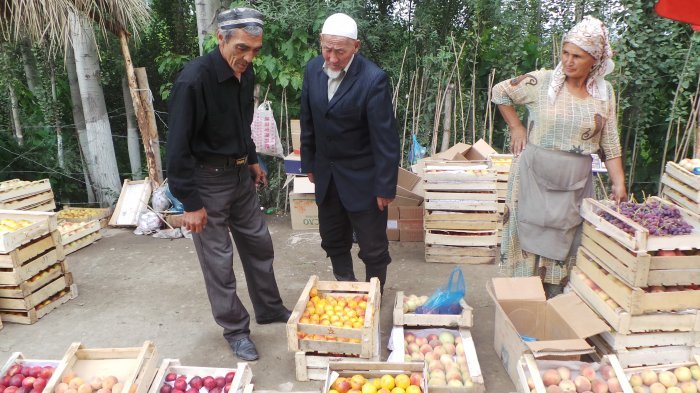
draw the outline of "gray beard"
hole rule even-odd
[[[336,79],[340,76],[343,71],[342,70],[338,71],[330,70],[332,69],[327,69],[326,71],[329,78],[332,79]]]

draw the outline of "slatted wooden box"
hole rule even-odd
[[[665,173],[662,177],[662,183],[664,186],[662,193],[666,197],[675,203],[697,214],[700,214],[700,175],[695,175],[679,165],[673,162],[667,162],[666,166]]]
[[[624,369],[625,374],[627,381],[633,374],[640,374],[645,371],[650,370],[656,372],[657,374],[663,371],[672,371],[679,367],[686,367],[690,368],[696,366],[700,366],[700,354],[695,354],[690,360],[679,362],[675,362],[671,361],[664,364],[651,366],[635,367],[629,367]],[[698,380],[690,379],[697,384]]]
[[[243,393],[245,386],[249,385],[252,380],[253,374],[249,364],[244,362],[237,363],[236,368],[225,368],[203,367],[183,366],[179,359],[169,359],[167,358],[162,360],[148,391],[148,393],[159,393],[161,388],[165,382],[166,376],[170,373],[176,373],[178,376],[183,375],[187,376],[188,381],[195,376],[199,376],[203,378],[207,376],[218,377],[224,377],[231,372],[235,373],[233,380],[230,383],[230,387],[228,390],[222,389],[222,393]]]
[[[613,346],[618,345],[622,342],[635,342],[648,341],[650,337],[627,339],[611,343],[608,339],[601,336],[591,337],[591,342],[595,345],[597,352],[601,354],[615,354],[623,368],[633,367],[652,366],[673,363],[680,363],[689,361],[693,359],[695,355],[700,355],[700,346],[688,345],[663,345],[666,341],[658,337],[661,341],[650,343],[644,346],[615,348]],[[671,334],[669,333],[658,333],[665,335]],[[630,337],[639,335],[638,334],[630,335]]]
[[[395,326],[412,326],[435,327],[454,327],[469,328],[473,326],[473,309],[466,303],[466,299],[461,299],[460,304],[463,311],[459,314],[454,315],[444,314],[428,314],[404,313],[403,307],[404,299],[404,291],[398,291],[396,295],[393,312],[393,322]]]
[[[22,352],[15,352],[10,355],[8,359],[5,363],[0,370],[0,376],[4,376],[10,368],[16,364],[22,366],[32,367],[36,366],[43,367],[51,367],[55,369],[59,364],[61,362],[58,360],[47,360],[26,358]]]
[[[423,385],[421,388],[422,392],[428,392],[425,385],[427,378],[427,373],[425,365],[421,362],[405,363],[383,362],[330,362],[328,366],[327,373],[323,389],[320,393],[328,393],[332,385],[338,377],[344,377],[349,378],[355,375],[361,375],[367,379],[380,378],[384,375],[390,375],[395,376],[401,374],[410,375],[413,373],[418,373],[422,374]]]
[[[4,182],[0,182],[0,204],[24,198],[28,196],[45,193],[52,190],[49,179],[45,179],[34,181],[24,181],[17,179],[13,179]]]
[[[22,245],[30,242],[34,239],[47,235],[56,229],[57,225],[56,213],[16,211],[10,210],[0,210],[0,222],[5,219],[16,221],[25,220],[32,223],[27,226],[15,230],[11,232],[0,232],[0,254],[6,254]]]
[[[66,207],[58,212],[58,219],[71,222],[82,222],[96,220],[100,220],[111,217],[112,212],[112,208],[84,208]]]
[[[492,231],[498,229],[499,223],[499,215],[495,212],[480,212],[440,211],[434,211],[426,210],[424,217],[424,229],[429,230],[463,230]]]
[[[700,312],[696,310],[685,310],[678,312],[658,312],[639,315],[633,315],[621,309],[613,309],[597,294],[585,284],[584,279],[587,278],[578,267],[574,267],[570,277],[570,284],[572,288],[581,299],[600,316],[618,333],[625,334],[662,331],[667,332],[680,331],[685,332],[700,331]]]
[[[295,369],[297,381],[325,381],[329,364],[335,362],[376,362],[380,361],[380,336],[376,335],[376,344],[374,347],[374,352],[371,357],[367,359],[354,356],[346,356],[312,353],[301,351],[295,352]]]
[[[494,246],[456,246],[437,244],[432,244],[426,243],[425,248],[425,254],[426,262],[435,263],[466,264],[495,264],[497,256],[497,248]]]
[[[90,245],[103,237],[100,231],[96,232],[93,232],[87,235],[76,240],[71,242],[64,246],[64,252],[68,255]]]
[[[60,236],[56,230],[50,234],[35,240],[30,243],[20,246],[6,254],[0,254],[0,286],[15,286],[19,285],[40,273],[41,271],[46,269],[65,259],[63,248],[60,243]]]
[[[72,372],[84,380],[89,381],[96,377],[114,375],[123,386],[122,393],[147,393],[158,368],[158,355],[154,343],[146,340],[141,347],[119,348],[87,348],[78,342],[72,344],[67,350],[55,371],[52,377],[46,385],[45,392],[53,392],[65,374]]]
[[[336,354],[353,355],[368,359],[376,353],[374,346],[378,344],[380,305],[381,300],[380,285],[378,278],[372,278],[369,283],[363,282],[320,281],[316,275],[310,277],[298,300],[287,323],[288,350],[292,352],[304,351],[325,354]],[[314,287],[320,294],[336,296],[367,296],[364,324],[361,328],[349,328],[319,325],[300,322]],[[310,335],[329,336],[346,340],[352,340],[351,342],[325,341],[308,339]]]

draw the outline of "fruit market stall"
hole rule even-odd
[[[327,367],[330,362],[342,359],[358,361],[378,361],[380,352],[380,335],[379,322],[381,297],[379,279],[373,278],[368,282],[349,282],[321,281],[315,275],[310,278],[293,310],[287,325],[288,350],[295,353],[295,363],[297,380],[325,380]]]
[[[665,172],[661,179],[663,186],[661,196],[684,208],[700,215],[700,159],[685,159],[677,163],[670,161],[666,163]]]
[[[162,362],[147,393],[160,393],[187,392],[191,389],[198,392],[203,391],[211,393],[243,393],[246,386],[250,385],[253,375],[250,366],[246,363],[238,363],[236,368],[223,368],[203,367],[183,366],[178,359],[169,359],[165,358]]]
[[[17,179],[0,182],[0,209],[9,210],[44,211],[53,211],[56,207],[53,193],[49,179],[33,181],[25,181]]]

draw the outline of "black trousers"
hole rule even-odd
[[[233,241],[241,259],[250,298],[257,319],[269,319],[278,316],[284,309],[274,274],[273,265],[274,253],[272,240],[260,208],[258,199],[248,166],[224,167],[215,168],[203,166],[198,167],[195,172],[196,180],[203,203],[207,213],[207,224],[202,232],[193,234],[194,243],[202,270],[209,299],[215,321],[224,328],[224,336],[230,341],[249,335],[250,331],[249,326],[250,318],[248,312],[240,300],[236,291],[236,279],[233,269]]]
[[[321,245],[328,257],[330,257],[336,279],[340,281],[356,281],[354,273],[351,252],[353,241],[353,229],[356,234],[360,250],[359,255],[366,268],[366,282],[372,277],[378,277],[383,290],[386,279],[387,266],[391,261],[386,233],[388,210],[380,211],[376,206],[370,210],[358,212],[350,212],[345,209],[339,196],[337,188],[333,179],[331,179],[325,199],[319,206],[319,228],[322,241]]]

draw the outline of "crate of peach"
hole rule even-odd
[[[15,352],[9,358],[0,371],[0,392],[15,393],[19,391],[28,392],[32,391],[39,392],[43,391],[52,375],[59,362],[58,360],[41,360],[25,358],[21,352]]]
[[[245,386],[251,382],[253,374],[250,366],[246,363],[238,363],[236,368],[224,368],[202,367],[183,366],[178,359],[164,359],[147,393],[183,393],[187,392],[206,393],[242,393]]]
[[[147,393],[158,367],[157,351],[152,341],[146,341],[141,347],[121,348],[86,348],[80,343],[73,343],[66,352],[46,386],[44,393]]]
[[[617,393],[634,393],[628,382],[623,369],[614,355],[605,355],[600,362],[590,363],[575,361],[536,360],[531,354],[524,354],[518,362],[517,368],[519,379],[517,388],[522,393],[564,393],[568,392]]]
[[[461,299],[458,305],[454,305],[453,309],[446,311],[450,313],[436,313],[423,307],[429,296],[405,295],[403,291],[398,291],[394,305],[393,318],[395,326],[412,326],[435,327],[458,327],[469,328],[473,326],[473,321],[472,308],[467,304],[465,299]]]
[[[330,362],[327,375],[322,393],[422,393],[427,392],[425,384],[426,371],[424,363],[378,362]]]
[[[316,275],[310,277],[287,323],[288,350],[292,352],[300,351],[327,354],[352,355],[367,359],[373,356],[378,341],[379,329],[379,312],[381,297],[379,279],[373,278],[368,282],[320,281]]]
[[[20,246],[45,235],[56,229],[57,225],[56,213],[24,211],[4,210],[0,210],[0,253],[5,254],[9,253]]]
[[[634,393],[687,393],[700,392],[700,356],[695,356],[695,360],[691,362],[658,366],[633,368],[629,368],[624,370],[626,378]]]

